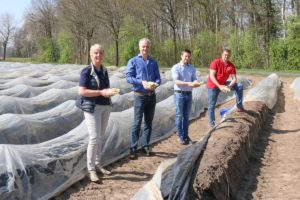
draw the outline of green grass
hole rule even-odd
[[[7,58],[6,58],[5,62],[32,62],[31,58],[19,58],[13,57],[9,57]],[[3,61],[2,59],[1,61]]]

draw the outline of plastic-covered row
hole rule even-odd
[[[153,177],[145,186],[138,191],[132,199],[135,200],[166,199],[172,200],[179,199],[189,199],[192,192],[194,178],[196,175],[198,170],[202,155],[208,140],[213,129],[212,128],[201,140],[179,152],[177,158],[171,159],[161,163]],[[248,92],[245,98],[245,101],[261,101],[263,102],[272,108],[275,104],[277,100],[277,93],[281,83],[277,74],[271,74]]]

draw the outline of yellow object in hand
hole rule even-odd
[[[109,88],[108,91],[109,96],[113,96],[117,94],[119,94],[120,90],[117,88]]]

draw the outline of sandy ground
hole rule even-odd
[[[238,199],[300,199],[300,145],[298,144],[300,141],[300,121],[299,102],[293,100],[293,91],[289,88],[294,78],[280,77],[283,82],[283,86],[279,93],[278,102],[269,120],[270,124],[265,127],[263,136],[259,141],[250,163],[249,168],[238,193]],[[175,134],[170,137],[153,145],[153,151],[157,154],[152,157],[145,157],[140,153],[138,160],[131,160],[127,157],[107,167],[112,171],[112,175],[105,175],[101,177],[101,184],[91,183],[87,177],[73,185],[65,191],[53,199],[57,200],[66,199],[71,199],[75,200],[84,199],[113,200],[130,199],[146,182],[150,180],[161,162],[167,159],[176,157],[177,153],[187,146],[179,145]],[[190,136],[192,140],[198,140],[209,131],[207,114],[205,113],[197,119],[191,122],[190,129]],[[218,110],[223,107],[230,107],[235,104],[233,99],[216,109],[216,116],[219,117]],[[262,76],[249,76],[254,85],[265,77]]]
[[[299,100],[293,100],[294,95],[290,85],[294,78],[280,78],[283,82],[282,88],[279,92],[278,102],[272,111],[272,113],[265,127],[263,136],[256,146],[256,150],[251,159],[251,164],[248,169],[248,171],[244,178],[239,198],[241,199],[288,200],[293,200],[300,199],[300,144],[300,119]]]

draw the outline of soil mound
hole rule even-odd
[[[193,194],[191,199],[233,199],[238,189],[239,184],[245,172],[245,170],[249,162],[249,158],[256,141],[259,137],[262,128],[267,118],[269,111],[266,105],[260,102],[246,102],[245,107],[246,111],[242,112],[234,111],[220,124],[214,129],[208,141],[207,146],[200,164],[197,176],[193,186],[195,194]]]

